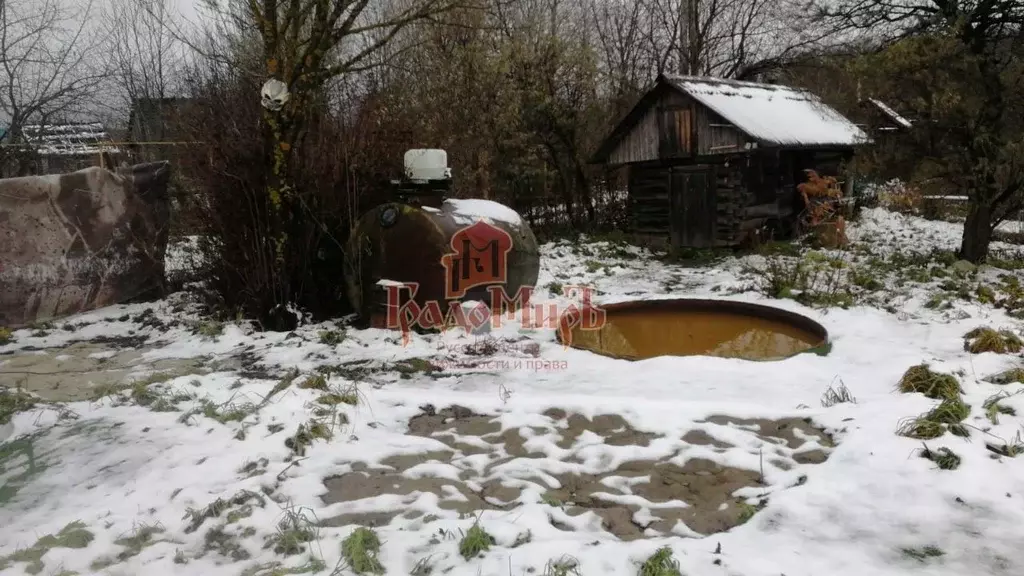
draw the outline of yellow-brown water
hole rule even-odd
[[[758,360],[773,360],[785,358],[824,345],[823,339],[819,336],[783,322],[721,311],[665,310],[608,310],[605,326],[596,330],[584,330],[578,327],[572,329],[572,345],[601,354],[636,360],[668,355],[681,356],[700,355]]]

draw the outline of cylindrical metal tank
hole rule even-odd
[[[424,311],[429,303],[437,303],[443,315],[448,312],[450,303],[475,300],[491,304],[493,300],[488,287],[501,286],[509,299],[514,299],[522,287],[535,288],[539,272],[539,252],[536,238],[524,220],[512,209],[493,201],[446,199],[438,208],[397,203],[387,203],[370,210],[359,219],[346,247],[346,278],[349,301],[362,319],[378,327],[385,327],[388,310],[388,285],[414,283],[419,287],[411,302]],[[517,306],[527,302],[514,300]]]

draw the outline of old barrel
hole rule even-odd
[[[359,219],[346,247],[347,268],[346,273],[347,292],[353,308],[363,320],[377,327],[386,327],[389,304],[394,315],[400,307],[407,316],[425,310],[433,303],[445,315],[452,303],[471,301],[485,302],[492,307],[516,308],[528,302],[528,291],[536,285],[539,271],[539,252],[536,238],[524,220],[512,209],[492,201],[476,199],[446,199],[438,208],[397,203],[387,203],[370,210]],[[495,298],[491,287],[500,287],[508,299]],[[410,290],[397,288],[399,284],[416,286],[415,296]],[[516,300],[517,294],[527,296]]]

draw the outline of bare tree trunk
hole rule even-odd
[[[973,263],[983,263],[987,257],[992,236],[992,213],[990,208],[984,204],[972,202],[969,207],[964,229],[960,251],[960,258]]]

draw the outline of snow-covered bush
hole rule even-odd
[[[877,197],[880,206],[888,210],[905,214],[918,214],[922,203],[922,194],[919,188],[911,184],[907,184],[898,179],[892,179],[882,184],[870,185],[865,189],[865,193]]]

